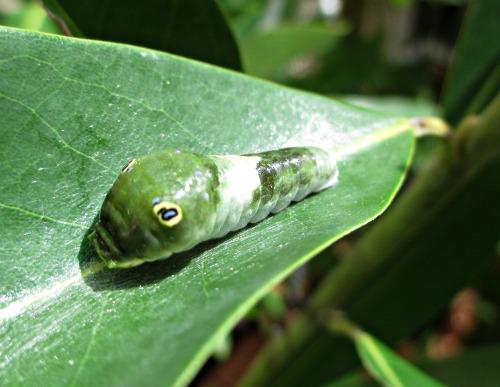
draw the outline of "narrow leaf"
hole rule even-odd
[[[398,356],[388,347],[374,337],[365,332],[358,332],[354,338],[358,353],[364,365],[371,375],[380,382],[383,386],[398,387],[411,386],[430,387],[445,386],[427,375],[414,366]]]
[[[447,75],[444,92],[444,116],[450,123],[455,125],[464,117],[469,114],[478,114],[497,95],[500,88],[500,45],[498,37],[498,20],[500,20],[500,3],[496,0],[478,0],[470,2],[452,64]]]

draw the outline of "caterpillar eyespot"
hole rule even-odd
[[[226,234],[262,220],[272,213],[277,213],[285,208],[293,201],[300,201],[311,193],[320,191],[336,184],[338,172],[335,155],[315,147],[296,147],[248,155],[205,155],[179,150],[168,150],[132,160],[125,165],[105,198],[95,230],[90,237],[98,254],[110,268],[123,268],[135,266],[145,262],[166,258],[175,253],[185,251],[206,240],[222,237]]]
[[[153,211],[158,217],[161,223],[168,227],[172,227],[179,223],[182,219],[182,211],[180,207],[173,203],[168,202],[164,201],[153,205]]]

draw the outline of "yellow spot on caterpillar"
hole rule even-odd
[[[182,219],[182,211],[180,207],[173,203],[164,201],[154,205],[153,208],[154,213],[158,216],[160,222],[168,227],[172,227],[179,223]]]

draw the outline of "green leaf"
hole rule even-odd
[[[397,355],[388,347],[374,337],[365,332],[359,332],[354,335],[356,347],[359,355],[365,367],[375,379],[379,381],[382,385],[391,387],[418,386],[422,387],[431,386],[445,386],[434,380],[414,366],[401,358]]]
[[[496,0],[477,0],[471,2],[469,7],[456,50],[455,56],[446,78],[443,101],[445,118],[452,124],[456,124],[464,117],[469,114],[478,114],[498,93],[500,89],[500,45],[498,37],[498,20],[500,20],[500,3]]]
[[[3,167],[0,195],[0,224],[3,232],[0,247],[0,263],[2,295],[0,299],[1,379],[11,384],[73,385],[142,385],[147,374],[147,384],[186,385],[220,341],[253,304],[281,280],[336,239],[370,221],[387,207],[402,182],[413,148],[413,130],[405,120],[362,110],[328,99],[284,88],[189,60],[139,48],[0,28],[0,155]],[[315,195],[262,222],[169,259],[126,270],[105,270],[87,239],[103,199],[122,165],[131,158],[169,147],[208,153],[244,153],[299,145],[318,145],[337,151],[339,159],[339,181],[336,186]]]
[[[411,98],[400,96],[379,96],[349,95],[337,95],[336,98],[354,105],[390,114],[411,117],[418,117],[435,116],[437,113],[437,106],[429,100],[421,98]]]
[[[301,59],[306,59],[323,54],[332,48],[347,31],[345,24],[339,23],[331,25],[285,25],[256,35],[242,42],[242,50],[246,59],[247,69],[248,73],[261,77],[273,78],[284,74],[287,66],[290,66],[294,60]]]
[[[251,36],[262,27],[263,23],[268,17],[268,13],[274,13],[267,0],[218,0],[218,2],[227,13],[230,19],[234,31],[240,42],[249,36]]]
[[[11,7],[7,5],[3,7],[0,6],[0,25],[20,28],[56,34],[61,32],[58,25],[51,19],[40,5],[39,3],[34,0],[27,1],[14,1]]]
[[[44,4],[66,32],[74,36],[138,45],[187,57],[237,70],[241,69],[238,47],[229,26],[215,0],[192,0],[188,2],[151,0],[138,2],[133,0],[109,0],[104,2],[96,0],[79,1],[65,0],[43,0]]]

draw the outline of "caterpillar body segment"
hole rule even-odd
[[[320,191],[335,184],[337,177],[337,165],[334,155],[316,147],[295,147],[260,153],[244,155],[203,155],[186,151],[168,150],[132,160],[123,169],[105,198],[97,225],[91,238],[99,255],[109,267],[132,267],[144,262],[167,258],[172,254],[188,250],[203,241],[224,236],[228,233],[264,219],[271,213],[276,213],[287,207],[291,202],[301,200],[311,193]]]

